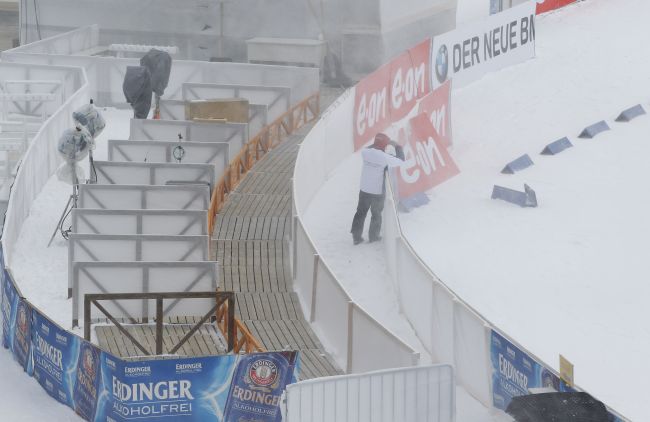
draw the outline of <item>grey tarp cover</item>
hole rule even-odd
[[[150,71],[152,88],[158,97],[162,96],[168,84],[171,68],[172,60],[170,55],[166,52],[155,49],[152,49],[140,59],[140,65],[145,67]]]
[[[146,67],[138,66],[128,66],[123,84],[123,91],[126,99],[131,105],[134,110],[134,117],[137,119],[146,119],[150,111],[152,98],[152,91],[151,76],[149,71]]]

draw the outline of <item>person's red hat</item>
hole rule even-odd
[[[374,148],[384,151],[390,141],[389,137],[383,133],[378,133],[375,137],[373,145]]]

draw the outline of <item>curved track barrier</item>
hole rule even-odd
[[[287,422],[314,422],[318,421],[339,422],[453,422],[455,418],[455,383],[452,365],[427,366],[377,371],[365,374],[337,376],[298,382],[287,387],[286,400],[286,410],[283,420]]]

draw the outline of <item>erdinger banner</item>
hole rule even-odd
[[[497,408],[505,411],[513,397],[531,394],[530,388],[548,388],[560,392],[571,392],[575,391],[562,382],[559,377],[533,359],[494,330],[491,335],[491,349],[493,405]]]
[[[287,384],[293,380],[297,352],[275,352],[246,355],[227,355],[198,358],[132,362],[124,362],[105,353],[101,354],[101,370],[95,422],[115,422],[137,420],[164,422],[172,420],[230,422],[252,421],[261,422],[275,422],[280,420],[279,399]]]
[[[436,131],[439,134],[442,144],[447,147],[452,145],[452,140],[450,100],[451,88],[451,81],[447,80],[441,86],[431,92],[420,101],[419,106],[418,114],[424,113],[428,116]]]
[[[537,0],[536,13],[539,14],[543,13],[560,8],[575,2],[577,0]]]
[[[383,66],[359,82],[356,86],[355,91],[354,122],[354,147],[355,151],[361,148],[379,132],[383,131],[391,124],[407,116],[415,106],[418,99],[430,92],[429,75],[431,41],[427,40],[410,49]]]
[[[35,309],[32,314],[32,344],[34,368],[34,377],[50,396],[74,409],[73,393],[77,378],[77,370],[80,338],[64,330],[50,321]]]
[[[535,56],[535,1],[530,1],[511,8],[460,28],[435,37],[432,43],[432,51],[431,82],[432,88],[436,88],[449,79],[453,79],[455,87],[461,87],[480,78],[490,72],[525,61]]]
[[[15,335],[16,323],[16,312],[20,298],[15,288],[7,271],[2,268],[2,315],[3,335],[2,342],[5,349],[12,349],[13,341]]]
[[[225,412],[224,422],[258,421],[280,422],[281,418],[279,407],[280,398],[287,385],[292,381],[293,373],[298,352],[283,352],[272,354],[259,354],[243,356],[239,362],[232,381]]]
[[[13,341],[11,347],[14,357],[21,367],[31,375],[32,367],[31,354],[31,322],[32,308],[26,300],[19,298],[16,309],[14,328]]]
[[[426,114],[421,114],[409,120],[407,128],[400,129],[398,137],[400,145],[404,147],[405,163],[398,171],[398,193],[400,199],[408,198],[418,193],[424,192],[458,174],[459,170],[455,163],[449,154],[446,146]]]

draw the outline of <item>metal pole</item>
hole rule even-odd
[[[89,297],[85,295],[84,300],[84,339],[87,341],[91,341],[91,330],[90,332],[91,326],[91,302]]]
[[[232,352],[234,348],[234,344],[236,336],[235,317],[235,305],[234,294],[231,293],[228,299],[228,352]]]
[[[162,355],[163,331],[163,298],[159,296],[156,300],[156,355]]]

